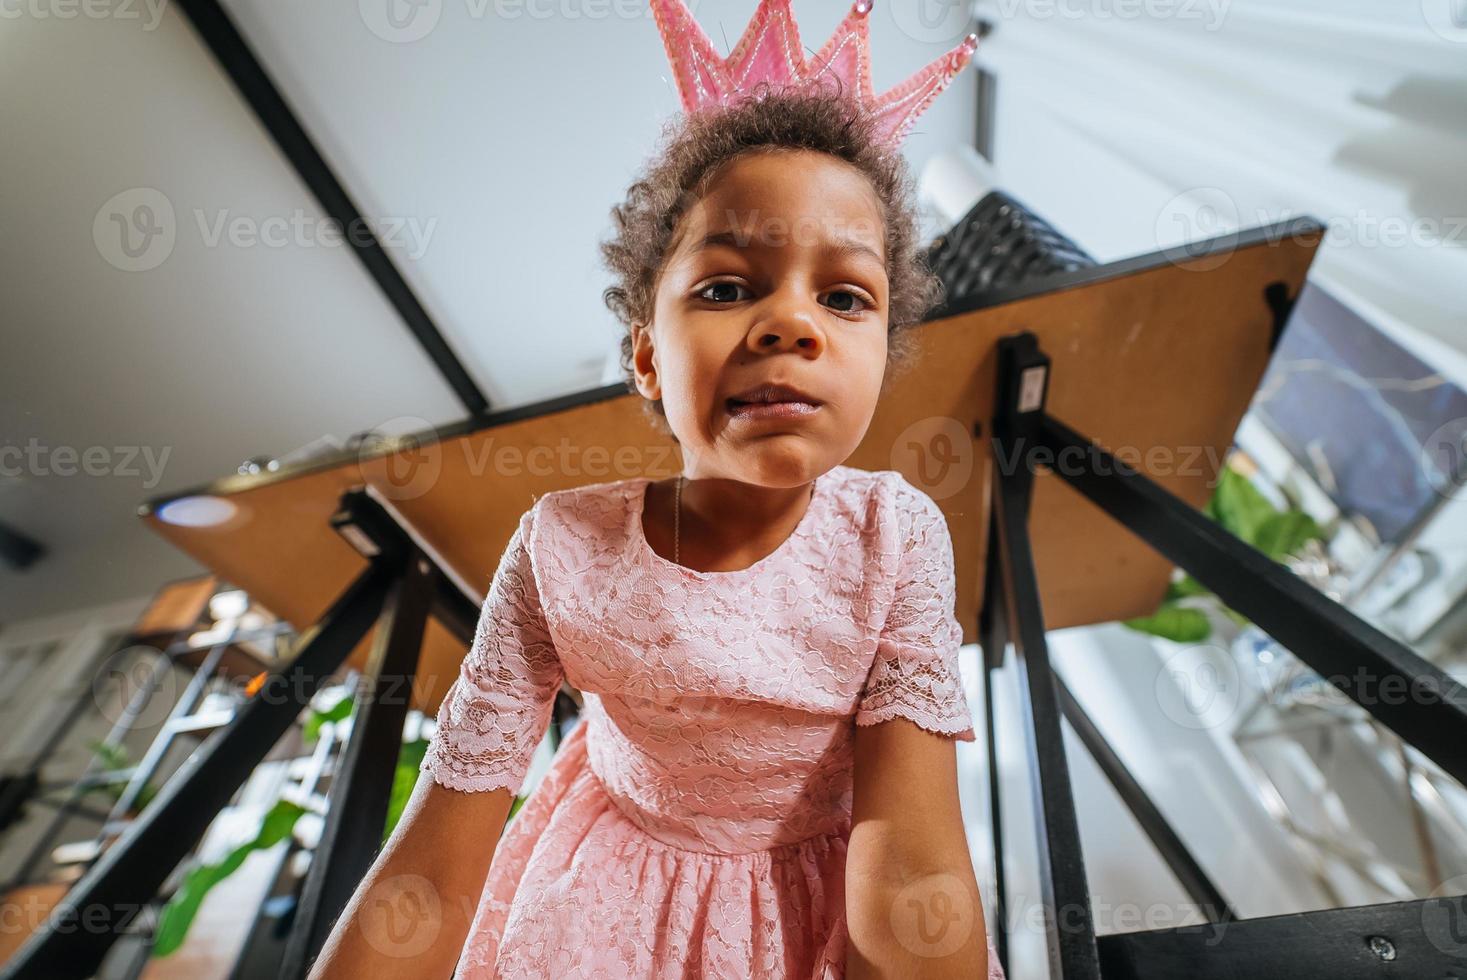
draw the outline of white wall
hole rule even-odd
[[[0,747],[0,768],[10,774],[24,771],[73,704],[82,699],[85,709],[41,769],[43,782],[71,781],[82,773],[92,757],[88,742],[103,739],[119,717],[134,683],[150,668],[152,660],[118,647],[115,639],[127,631],[152,597],[145,596],[64,614],[11,622],[0,629],[0,659],[11,657],[35,644],[56,644],[46,662],[28,677],[22,689],[6,701],[0,716],[0,729],[7,733]],[[55,809],[32,802],[24,819],[9,828],[0,840],[0,881],[9,880],[55,814]],[[140,759],[180,692],[180,672],[171,669],[162,679],[155,700],[127,731],[122,741],[132,760]],[[90,818],[71,818],[54,842],[65,843],[91,838],[101,825]],[[87,796],[85,804],[94,809],[108,810],[111,800],[99,793]],[[51,792],[48,799],[64,800],[65,792]],[[46,872],[50,865],[43,861],[37,871]]]

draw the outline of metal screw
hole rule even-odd
[[[1396,947],[1387,939],[1380,936],[1370,936],[1367,941],[1368,947],[1377,957],[1384,961],[1392,961],[1396,959]]]

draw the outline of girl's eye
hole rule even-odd
[[[724,281],[710,284],[698,293],[699,297],[718,303],[734,302],[738,300],[737,291],[746,288],[737,283]],[[711,291],[716,289],[731,290],[736,294],[731,296],[726,293],[721,296],[708,295]]]
[[[734,303],[745,297],[740,296],[740,291],[748,293],[747,287],[735,282],[723,281],[711,283],[697,293],[699,298],[715,303]],[[858,313],[874,307],[875,303],[862,294],[846,289],[833,290],[826,295],[832,298],[832,308],[839,313]],[[714,290],[723,290],[715,294]]]
[[[828,295],[835,299],[836,305],[836,312],[847,313],[853,313],[860,312],[873,306],[865,297],[851,290],[832,290]]]

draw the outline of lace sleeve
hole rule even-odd
[[[931,498],[899,478],[899,492],[895,493],[897,521],[902,548],[893,600],[878,641],[876,655],[857,706],[856,725],[869,725],[901,716],[926,729],[965,741],[975,741],[972,717],[961,683],[958,656],[963,634],[954,612],[956,592],[951,536],[943,513]]]
[[[480,614],[473,643],[437,713],[437,727],[419,769],[444,786],[461,791],[482,791],[503,787],[518,795],[534,752],[547,729],[554,698],[564,678],[563,670],[543,615],[528,548],[536,507],[524,513],[501,559]]]

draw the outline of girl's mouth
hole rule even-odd
[[[760,419],[801,417],[814,414],[821,406],[802,401],[741,402],[731,399],[726,403],[730,415],[736,418],[755,420]]]

